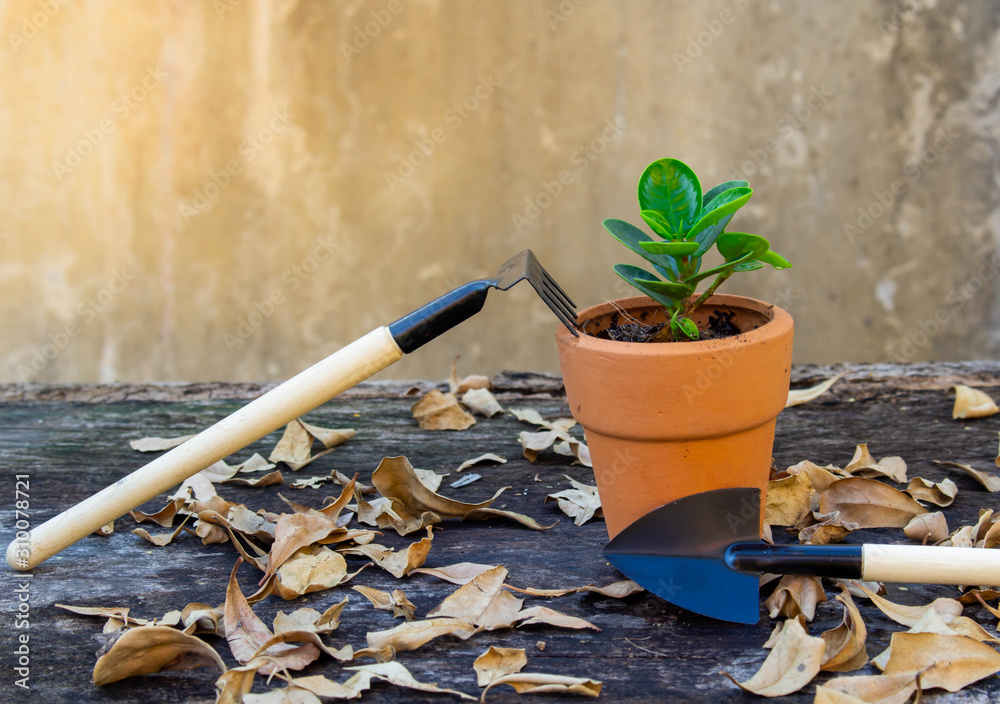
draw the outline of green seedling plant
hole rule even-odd
[[[768,240],[758,235],[740,232],[724,232],[736,211],[748,202],[753,192],[746,180],[735,180],[724,182],[703,194],[698,177],[688,165],[676,159],[664,158],[651,163],[645,170],[638,183],[638,198],[641,217],[660,239],[656,240],[634,225],[618,219],[608,219],[603,222],[605,228],[621,243],[645,259],[656,273],[629,264],[616,264],[613,269],[623,279],[664,306],[669,317],[669,325],[653,340],[662,340],[671,335],[674,340],[700,339],[699,329],[690,316],[734,273],[758,269],[768,264],[777,269],[791,268],[791,263],[771,250]],[[702,257],[714,246],[723,257],[723,264],[701,272]],[[700,296],[694,297],[698,283],[715,276],[709,287]]]

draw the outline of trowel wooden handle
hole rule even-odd
[[[1000,586],[1000,551],[991,549],[960,547],[865,544],[862,548],[862,576],[864,580],[899,583],[916,583]]]
[[[103,490],[33,529],[27,542],[16,540],[10,544],[6,552],[7,562],[16,569],[28,570],[101,527],[207,467],[302,415],[400,359],[402,353],[388,327],[380,327],[275,388],[186,442]]]

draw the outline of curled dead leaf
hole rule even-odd
[[[366,637],[369,648],[380,649],[391,647],[397,652],[415,650],[430,641],[444,635],[455,635],[463,640],[468,638],[476,632],[475,626],[467,621],[458,618],[442,617],[423,620],[409,621],[387,630],[369,632]]]
[[[950,692],[957,692],[966,686],[1000,671],[1000,653],[990,646],[967,637],[932,633],[893,633],[891,640],[891,653],[884,671],[886,675],[905,674],[915,675],[920,673],[923,688],[942,688]]]
[[[983,391],[959,384],[953,387],[956,396],[952,415],[953,419],[971,419],[985,417],[1000,413],[1000,409],[991,397]]]
[[[937,598],[928,604],[917,606],[903,605],[895,603],[875,593],[863,585],[855,582],[876,607],[892,620],[904,626],[911,627],[919,621],[929,609],[938,613],[946,623],[956,617],[961,615],[963,608],[962,604],[955,599],[943,598]]]
[[[772,619],[780,616],[786,619],[792,619],[801,614],[809,621],[814,620],[817,604],[827,600],[820,578],[816,577],[800,575],[784,575],[780,580],[774,591],[764,603]]]
[[[594,517],[601,518],[603,514],[600,498],[597,487],[578,482],[568,476],[564,475],[573,488],[547,495],[545,502],[556,501],[560,509],[568,516],[574,519],[574,525],[581,526]]]
[[[129,441],[129,446],[134,450],[140,452],[152,452],[163,451],[171,449],[194,437],[193,434],[170,438],[152,437],[148,437]]]
[[[836,381],[840,379],[846,372],[840,372],[834,376],[814,386],[802,389],[789,390],[785,408],[796,406],[813,400],[828,391]]]
[[[798,620],[793,618],[786,622],[773,648],[766,658],[758,672],[745,682],[741,683],[727,673],[723,673],[742,689],[761,696],[770,697],[783,696],[797,691],[804,687],[819,673],[826,649],[826,643],[822,638],[810,636]]]
[[[855,453],[848,465],[844,468],[843,473],[847,475],[868,478],[886,477],[898,483],[905,483],[907,479],[907,469],[905,461],[898,456],[886,457],[876,462],[874,458],[870,453],[866,443],[861,443],[856,446]]]
[[[182,670],[216,666],[224,673],[227,668],[220,656],[212,647],[200,639],[173,628],[162,626],[143,626],[124,631],[108,651],[97,660],[93,673],[94,684],[100,686],[119,681],[126,678],[169,670]]]
[[[475,424],[475,418],[462,407],[453,393],[442,393],[436,389],[432,390],[411,407],[412,416],[417,420],[420,428],[428,430],[464,430]]]
[[[858,524],[860,528],[895,527],[904,528],[914,516],[927,513],[927,509],[905,494],[883,483],[860,477],[848,477],[832,483],[820,498],[819,511],[825,513],[841,511],[841,520]]]
[[[422,573],[431,575],[454,584],[463,585],[472,581],[481,574],[499,567],[496,565],[489,565],[467,562],[463,562],[438,568],[421,568],[413,570],[413,573]]]
[[[904,529],[904,533],[908,538],[925,544],[930,543],[937,543],[947,539],[949,535],[949,531],[946,519],[943,513],[941,511],[914,516]]]
[[[461,404],[473,413],[479,415],[489,418],[501,413],[503,413],[503,409],[493,394],[487,388],[476,388],[465,391],[461,396]]]
[[[488,650],[477,657],[472,666],[477,674],[477,682],[480,687],[486,687],[498,678],[519,672],[527,665],[525,650],[521,648],[498,648],[491,645]]]
[[[500,677],[492,681],[483,692],[479,702],[485,703],[487,692],[494,687],[502,685],[510,685],[519,694],[529,693],[536,694],[542,693],[573,694],[594,698],[599,696],[603,686],[601,681],[584,678],[536,673],[517,673]]]
[[[407,622],[414,620],[416,607],[406,596],[403,591],[397,589],[390,592],[359,585],[351,588],[367,598],[377,610],[391,611],[395,618],[403,617]]]
[[[957,494],[957,487],[953,481],[947,478],[937,483],[932,482],[921,477],[917,477],[911,480],[904,491],[918,501],[922,501],[942,507],[947,507],[953,503]]]
[[[815,493],[809,476],[805,471],[787,477],[769,482],[766,497],[765,523],[769,525],[790,526],[796,525],[812,512],[813,497]]]
[[[945,461],[934,461],[934,463],[940,466],[959,469],[963,471],[974,479],[990,492],[993,493],[1000,491],[1000,477],[992,473],[975,469],[968,465],[955,462]]]
[[[850,532],[859,528],[858,524],[843,519],[840,511],[835,511],[825,514],[813,511],[801,525],[801,529],[798,534],[798,539],[804,544],[823,545],[841,542]]]
[[[866,644],[867,630],[862,617],[846,587],[842,587],[842,593],[835,597],[845,606],[842,624],[819,635],[827,644],[820,670],[834,672],[847,672],[863,668],[868,662]]]
[[[465,461],[454,471],[458,472],[483,462],[495,462],[499,464],[504,464],[508,461],[504,457],[491,453],[487,453]]]
[[[866,675],[831,679],[817,687],[814,704],[867,704],[908,704],[914,692],[920,691],[918,676],[909,673],[894,675]]]

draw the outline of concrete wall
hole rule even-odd
[[[709,185],[744,173],[756,192],[732,228],[763,234],[796,268],[735,276],[722,290],[771,299],[794,314],[797,362],[996,358],[1000,349],[1000,303],[994,265],[1000,226],[998,175],[1000,2],[884,2],[521,0],[377,0],[353,2],[226,0],[127,3],[108,0],[30,0],[0,4],[0,130],[0,381],[256,380],[285,378],[329,352],[466,280],[492,273],[508,256],[528,246],[581,305],[629,294],[610,270],[613,263],[633,260],[601,229],[605,216],[639,221],[634,186],[645,164],[663,155],[683,158]],[[551,314],[524,284],[505,294],[492,294],[483,313],[390,370],[395,377],[444,377],[453,354],[462,354],[461,371],[487,373],[504,368],[556,371]]]

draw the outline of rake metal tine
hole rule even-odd
[[[533,279],[529,279],[529,281],[546,304],[555,314],[560,321],[567,327],[574,336],[578,335],[576,328],[576,315],[573,311],[568,312],[563,308],[563,304],[555,298],[551,292]]]
[[[539,264],[539,268],[546,282],[551,285],[560,296],[564,303],[572,310],[574,310],[574,318],[575,316],[575,304],[549,273]]]

